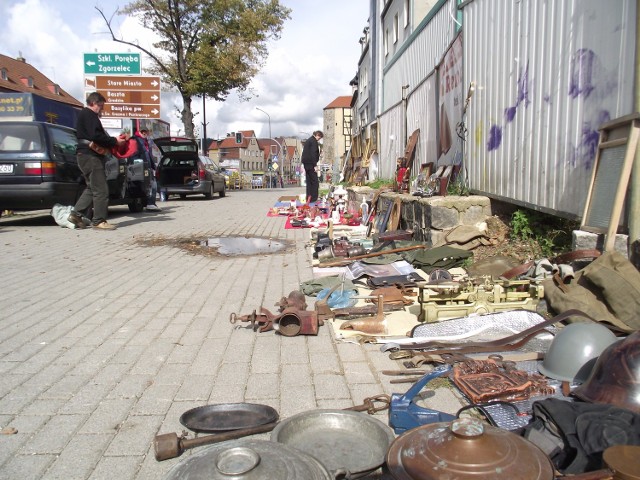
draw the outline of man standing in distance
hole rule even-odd
[[[112,137],[107,134],[102,125],[100,118],[106,99],[99,92],[94,92],[88,95],[86,102],[87,106],[79,114],[76,123],[76,135],[78,140],[77,153],[78,164],[86,183],[86,187],[76,203],[68,218],[77,228],[86,228],[80,214],[86,214],[89,208],[93,206],[92,226],[97,229],[104,230],[115,230],[115,226],[107,222],[108,204],[109,191],[105,171],[106,154],[115,146],[122,146],[127,140],[123,137]]]
[[[323,138],[323,131],[315,131],[311,137],[310,137],[304,142],[301,160],[305,170],[306,186],[306,199],[309,204],[316,202],[318,200],[319,180],[317,171],[320,153],[318,141]]]

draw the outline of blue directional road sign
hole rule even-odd
[[[114,75],[139,75],[141,72],[141,64],[140,53],[84,53],[84,74]]]

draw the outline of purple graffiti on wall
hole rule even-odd
[[[510,123],[515,117],[518,108],[523,104],[526,108],[531,102],[529,96],[529,65],[527,61],[527,64],[523,71],[521,71],[517,83],[517,96],[515,105],[512,106],[505,109],[504,114],[506,123]],[[503,127],[496,125],[490,126],[489,135],[489,139],[487,143],[487,148],[489,152],[497,149],[500,147],[502,141]]]
[[[491,125],[489,132],[489,139],[487,145],[488,151],[492,151],[497,149],[501,145],[502,137],[502,128],[497,125]]]
[[[571,59],[571,75],[568,95],[575,98],[582,95],[586,99],[594,89],[593,79],[596,55],[591,49],[578,49]]]
[[[505,118],[507,123],[511,122],[514,118],[516,114],[518,108],[523,102],[526,108],[530,103],[529,94],[529,80],[528,76],[529,68],[528,62],[524,70],[525,71],[521,73],[517,83],[517,95],[516,104],[512,106],[505,109]]]
[[[583,123],[580,143],[574,148],[570,163],[574,167],[579,164],[588,170],[592,167],[596,154],[600,136],[597,128],[604,123],[610,121],[611,117],[608,111],[603,110],[598,113],[595,122],[585,122]]]

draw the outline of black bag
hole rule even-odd
[[[543,450],[549,457],[557,469],[564,474],[577,474],[605,468],[601,453],[609,447],[616,445],[640,445],[640,415],[629,410],[605,404],[595,404],[558,398],[554,397],[534,402],[532,419],[522,432],[523,436]]]

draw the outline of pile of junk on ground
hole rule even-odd
[[[397,361],[398,369],[379,372],[390,377],[401,393],[375,395],[348,409],[316,409],[280,419],[277,411],[266,405],[246,403],[207,405],[184,412],[179,422],[196,434],[161,434],[154,441],[157,461],[177,457],[187,449],[208,444],[172,467],[167,478],[312,479],[392,478],[401,480],[430,479],[640,479],[640,273],[624,255],[615,251],[577,250],[552,259],[540,259],[514,267],[496,259],[470,265],[471,251],[451,245],[430,246],[412,240],[412,232],[397,230],[370,235],[362,225],[328,223],[327,227],[311,228],[309,247],[313,249],[313,278],[267,308],[261,306],[249,313],[231,315],[231,322],[257,333],[285,336],[317,335],[320,328],[331,328],[336,341],[378,345],[381,353]],[[430,402],[436,388],[448,388],[461,405],[455,412],[436,410]],[[244,438],[270,431],[270,440]],[[316,297],[312,308],[307,304],[308,297]]]

